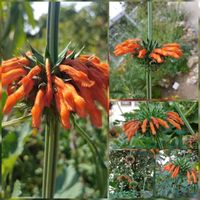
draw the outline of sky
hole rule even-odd
[[[123,5],[123,3],[119,2],[112,1],[114,2],[109,2],[109,15],[110,19],[112,19],[122,11],[124,10]]]
[[[122,115],[123,113],[130,112],[136,109],[137,107],[138,109],[138,103],[133,101],[130,101],[130,105],[121,105],[121,101],[118,101],[117,103],[113,105],[111,110],[110,113],[110,119],[109,117],[110,123],[112,123],[116,120],[124,121],[125,119]]]
[[[38,18],[43,14],[47,13],[48,9],[48,2],[33,2],[32,7],[33,5],[34,11],[34,15],[36,19],[40,19]],[[123,11],[123,4],[124,3],[120,2],[113,1],[109,3],[109,13],[110,19],[112,19],[122,11]],[[61,6],[66,6],[68,5],[75,4],[75,7],[78,12],[81,8],[82,8],[91,4],[91,2],[61,2]],[[199,9],[200,7],[200,0],[195,0],[199,2],[198,3]]]
[[[32,6],[34,10],[34,16],[37,21],[39,19],[41,15],[46,14],[47,14],[48,10],[48,2],[34,2],[33,1]],[[61,6],[66,6],[70,5],[75,4],[75,9],[78,11],[84,7],[85,7],[91,4],[91,2],[61,2]]]

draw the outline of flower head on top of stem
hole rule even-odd
[[[147,64],[161,64],[165,61],[165,57],[169,57],[173,58],[178,59],[183,55],[183,52],[180,45],[177,43],[169,43],[161,45],[159,45],[157,41],[150,40],[144,41],[140,39],[136,38],[137,39],[128,39],[121,43],[116,45],[115,48],[114,52],[115,56],[120,56],[126,54],[131,54],[133,58],[134,57],[141,60],[145,60],[146,65]]]
[[[1,79],[2,85],[6,90],[8,96],[5,104],[3,108],[3,113],[7,114],[11,112],[13,107],[20,101],[23,101],[31,105],[32,121],[32,126],[35,128],[39,128],[41,123],[42,116],[45,108],[50,108],[53,110],[57,110],[58,115],[64,128],[69,129],[70,127],[70,113],[76,113],[80,118],[85,118],[89,115],[91,121],[94,126],[99,127],[102,125],[101,112],[97,106],[96,102],[98,102],[108,111],[108,98],[107,94],[108,84],[108,63],[102,63],[98,57],[89,55],[80,55],[80,52],[76,53],[68,49],[61,53],[56,64],[53,66],[50,59],[41,55],[35,50],[32,47],[32,52],[28,52],[20,57],[15,57],[2,62],[2,65],[0,69],[2,74]]]
[[[183,158],[177,158],[177,159],[173,161],[166,164],[165,165],[162,170],[163,172],[166,171],[171,174],[172,179],[173,178],[175,178],[180,174],[184,174],[187,179],[188,184],[196,184],[197,182],[197,171],[191,166],[191,162],[187,159]]]
[[[150,132],[152,136],[156,136],[158,130],[162,127],[166,129],[170,129],[170,124],[175,128],[179,130],[181,130],[181,126],[185,125],[183,121],[177,112],[171,111],[164,111],[162,107],[156,106],[152,106],[144,104],[140,106],[140,109],[135,111],[133,119],[128,121],[124,123],[122,128],[129,141],[130,141],[133,136],[138,132],[140,131],[141,134],[145,134],[145,136],[147,132]]]

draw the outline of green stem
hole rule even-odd
[[[146,71],[146,79],[147,93],[147,99],[151,99],[152,97],[152,90],[151,75],[151,70],[150,65]]]
[[[96,165],[96,171],[97,183],[99,187],[101,197],[104,197],[106,194],[106,188],[107,188],[106,184],[107,174],[103,173],[106,171],[106,168],[102,160],[102,158],[97,149],[94,143],[87,134],[79,125],[76,121],[76,119],[77,118],[73,117],[74,126],[78,131],[78,132],[88,144],[89,147],[93,155],[93,158]]]
[[[60,6],[60,2],[49,2],[48,14],[47,27],[47,48],[50,54],[50,56],[52,64],[53,66],[56,62],[58,57],[58,32],[59,16]]]
[[[30,116],[31,118],[31,114],[28,114],[28,115],[20,117],[21,118],[14,119],[6,122],[2,122],[2,128],[4,128],[8,126],[12,126],[27,120]]]
[[[163,146],[160,140],[159,136],[155,135],[155,140],[156,138],[157,145],[159,149],[163,149]]]
[[[153,179],[153,197],[156,197],[156,157],[154,160],[154,167],[153,172],[154,170]]]
[[[42,193],[43,198],[53,198],[54,194],[55,181],[56,175],[57,155],[58,149],[58,145],[59,135],[57,121],[55,120],[55,116],[53,115],[49,112],[46,117],[47,125],[46,124],[45,143],[44,162],[43,178],[43,182]]]
[[[53,112],[53,110],[48,109],[46,115],[46,121],[47,123],[46,128],[45,139],[44,160],[43,177],[42,196],[43,198],[52,199],[53,199],[54,195],[54,191],[56,174],[57,157],[58,147],[58,143],[59,135],[57,122]],[[60,2],[49,2],[48,16],[47,25],[47,49],[50,55],[51,66],[53,66],[56,62],[58,55],[58,26],[59,18]]]
[[[147,4],[148,18],[148,39],[151,40],[152,40],[153,24],[153,19],[152,4],[152,0],[148,0]],[[146,72],[146,77],[147,93],[147,99],[151,99],[152,97],[152,87],[151,78],[152,80],[151,73],[151,68],[149,65]]]
[[[179,114],[186,126],[191,134],[195,134],[195,132],[190,125],[190,124],[181,110],[176,102],[173,103],[173,104],[175,108]]]
[[[152,40],[152,36],[153,34],[152,32],[153,28],[152,30],[153,24],[153,19],[152,4],[152,0],[148,0],[147,6],[148,10],[148,39],[151,40]]]

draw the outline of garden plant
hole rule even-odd
[[[111,70],[110,77],[110,94],[111,98],[147,98],[152,92],[152,98],[161,98],[165,97],[174,99],[181,98],[174,90],[171,94],[167,92],[174,82],[178,82],[181,88],[182,83],[175,79],[180,75],[184,75],[188,74],[190,70],[187,64],[192,51],[197,48],[197,42],[194,42],[193,36],[188,36],[185,25],[189,17],[186,13],[181,10],[182,2],[177,3],[176,6],[168,5],[168,1],[155,1],[149,7],[146,2],[148,1],[134,2],[129,1],[124,3],[124,8],[125,16],[130,16],[132,20],[128,20],[128,17],[123,17],[114,23],[110,28],[109,43],[111,55],[110,64]],[[123,55],[115,57],[115,48],[119,49],[118,44],[123,44],[122,41],[129,41],[130,48],[131,38],[140,38],[140,46],[147,50],[145,58],[149,59],[142,59],[141,57],[145,50],[141,51],[140,59],[137,53],[132,52],[130,57],[125,52],[129,53],[127,48]],[[173,52],[163,54],[160,50],[157,51],[157,47],[161,48],[165,43],[177,43],[182,50],[182,54],[179,50],[180,55],[175,55],[176,58],[169,56]],[[161,60],[159,55],[155,57],[159,60],[160,64],[156,62],[156,60],[151,58],[150,54],[153,50],[156,47],[156,51],[161,53]],[[186,94],[186,98],[189,99],[195,98],[192,95],[190,96]],[[196,93],[197,88],[194,87],[193,94]],[[134,49],[132,44],[132,50],[129,48],[129,52]],[[162,61],[164,56],[165,58],[163,63]],[[138,48],[138,53],[139,51],[141,48]],[[151,60],[155,60],[152,63]]]
[[[105,116],[108,109],[108,100],[107,96],[108,82],[108,64],[100,62],[100,59],[92,54],[88,55],[82,54],[83,48],[78,50],[71,47],[70,42],[62,52],[58,55],[58,43],[59,37],[58,30],[59,22],[60,2],[49,2],[47,25],[47,34],[45,51],[43,55],[29,44],[30,50],[25,53],[21,52],[21,56],[17,56],[2,61],[1,68],[1,82],[6,91],[1,91],[1,95],[3,99],[3,106],[4,120],[2,125],[4,132],[4,144],[3,152],[4,154],[2,172],[3,176],[2,199],[11,196],[16,197],[21,194],[21,187],[20,176],[13,186],[12,179],[12,174],[13,168],[10,162],[16,162],[18,158],[18,154],[23,150],[22,146],[25,140],[26,131],[20,136],[22,140],[16,152],[11,152],[12,160],[6,158],[9,154],[6,149],[6,142],[12,145],[12,137],[17,137],[12,134],[6,132],[7,128],[18,125],[32,117],[32,134],[35,138],[40,131],[45,135],[44,146],[44,160],[42,172],[43,176],[42,189],[42,194],[37,194],[45,198],[54,198],[56,189],[58,194],[67,195],[73,185],[70,181],[70,178],[60,181],[60,187],[56,183],[58,178],[62,179],[62,176],[57,176],[56,170],[58,163],[58,152],[60,141],[60,129],[59,120],[65,130],[69,130],[66,134],[73,133],[77,131],[90,150],[96,170],[92,172],[99,177],[94,188],[98,191],[96,195],[103,196],[106,194],[106,188],[104,183],[106,180],[106,168],[102,156],[87,132],[82,128],[83,123],[87,123],[87,119],[90,118],[91,124],[90,132],[92,129],[92,125],[101,131],[102,123],[102,112]],[[64,172],[73,174],[68,174],[73,181],[78,179],[74,169],[70,169]],[[82,187],[79,183],[76,187],[78,190],[76,194],[71,191],[71,195],[75,195],[82,193]],[[16,112],[23,114],[16,119]],[[65,184],[64,192],[61,186]],[[81,121],[79,118],[86,119]],[[10,190],[13,190],[12,195]]]
[[[128,199],[137,198],[181,198],[185,199],[188,198],[197,197],[198,192],[199,168],[198,152],[189,150],[170,150],[166,149],[158,151],[158,149],[144,150],[133,149],[131,150],[114,150],[110,152],[109,177],[109,198],[124,198]]]
[[[196,149],[198,145],[199,140],[198,133],[198,117],[197,110],[198,106],[196,102],[137,102],[140,104],[133,111],[120,114],[124,117],[125,121],[115,120],[110,126],[110,131],[111,137],[110,148],[118,149],[123,148],[157,148],[161,149],[170,148],[181,148],[179,149],[191,148]]]

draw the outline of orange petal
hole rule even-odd
[[[82,87],[91,87],[94,83],[94,81],[92,81],[88,78],[87,74],[83,73],[85,72],[79,71],[77,70],[68,65],[60,65],[59,68],[61,71],[66,73],[75,81],[81,84]]]
[[[12,83],[12,82],[17,80],[21,77],[26,75],[27,74],[26,70],[22,69],[24,68],[19,68],[17,69],[13,69],[7,72],[2,74],[2,86],[6,86]]]
[[[40,89],[37,93],[34,104],[34,106],[33,106],[31,111],[32,115],[32,127],[35,128],[39,128],[39,127],[41,123],[42,112],[43,112],[45,101],[46,103],[45,94],[45,93],[43,89]]]

